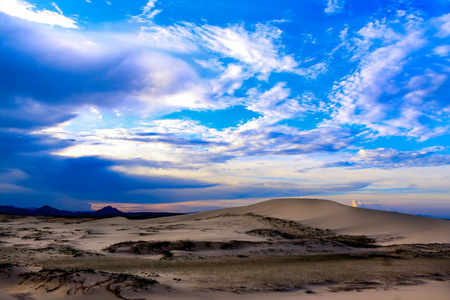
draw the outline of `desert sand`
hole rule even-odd
[[[312,199],[275,199],[248,206],[217,210],[179,216],[142,220],[131,220],[121,217],[103,219],[0,216],[0,299],[171,299],[175,298],[192,299],[381,299],[446,299],[450,293],[450,221],[397,213],[350,207],[332,201]]]

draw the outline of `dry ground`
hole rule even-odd
[[[123,218],[113,218],[100,220],[33,217],[0,216],[0,299],[58,299],[69,294],[72,299],[109,299],[113,296],[124,299],[170,298],[171,295],[227,299],[231,292],[249,295],[279,291],[296,291],[308,296],[335,292],[395,289],[401,286],[419,285],[428,280],[447,283],[450,278],[450,243],[427,243],[401,244],[402,236],[385,234],[379,235],[347,234],[343,231],[307,226],[298,221],[260,214],[250,211],[220,211],[215,214],[210,213],[148,220],[127,220]],[[387,245],[390,236],[393,245]]]

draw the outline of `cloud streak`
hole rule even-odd
[[[158,14],[163,10],[155,9],[155,8],[157,0],[149,0],[146,5],[142,8],[142,13],[138,15],[130,17],[133,22],[144,23],[150,21]]]
[[[439,154],[439,152],[446,150],[439,147],[431,147],[416,151],[399,151],[395,149],[388,149],[382,148],[363,150],[359,150],[356,155],[352,157],[347,161],[340,161],[326,164],[324,167],[328,168],[333,167],[343,167],[356,169],[375,168],[389,169],[407,167],[426,167],[447,165],[450,164],[450,155],[446,154]]]

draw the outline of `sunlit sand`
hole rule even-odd
[[[382,299],[445,299],[449,292],[450,266],[450,221],[389,212],[350,207],[330,201],[311,199],[276,199],[248,206],[170,217],[142,220],[131,220],[121,217],[101,219],[85,219],[38,217],[1,216],[0,231],[0,299],[105,299],[168,299],[172,298],[195,299],[279,299]]]

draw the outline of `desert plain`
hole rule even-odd
[[[292,198],[271,200],[251,205],[169,217],[140,220],[131,220],[121,217],[99,219],[6,215],[0,215],[0,299],[232,299],[448,299],[450,292],[450,221],[406,214],[352,207],[326,200]]]

